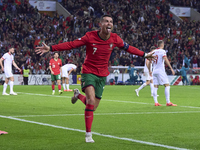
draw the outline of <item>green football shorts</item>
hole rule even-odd
[[[61,75],[60,74],[56,75],[51,74],[51,81],[54,81],[61,80]]]
[[[86,87],[87,88],[89,86],[93,86],[95,90],[95,96],[97,99],[101,99],[102,97],[102,95],[106,81],[106,77],[100,77],[93,74],[82,74],[81,77],[81,85],[83,93]]]

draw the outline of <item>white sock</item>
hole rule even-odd
[[[152,83],[150,83],[151,93],[153,95],[154,88],[154,84]]]
[[[153,94],[154,102],[157,103],[158,103],[157,98],[157,90],[159,89],[154,87],[154,88],[153,92],[154,90]]]
[[[87,137],[88,136],[92,135],[92,133],[90,132],[86,132]]]
[[[13,93],[13,88],[14,82],[12,81],[10,81],[10,93]]]
[[[5,82],[3,88],[3,93],[6,93],[7,85]]]
[[[60,89],[59,92],[61,91]]]
[[[144,83],[138,88],[138,92],[139,91],[144,88],[144,87],[148,84]]]
[[[55,92],[55,90],[52,91]]]
[[[165,88],[165,92],[166,102],[169,103],[170,103],[170,86],[166,86]]]
[[[66,89],[65,86],[67,84],[63,83],[63,85],[64,91]]]
[[[67,88],[68,91],[69,89],[69,84],[66,84]]]

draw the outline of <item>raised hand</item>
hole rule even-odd
[[[49,52],[50,50],[50,46],[48,46],[44,43],[42,41],[42,45],[44,46],[40,47],[36,47],[35,50],[36,54],[40,54],[40,56],[44,54],[45,53]]]

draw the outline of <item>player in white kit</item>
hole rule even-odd
[[[69,89],[69,75],[70,75],[72,71],[76,71],[77,66],[73,64],[67,64],[61,67],[62,71],[62,80],[64,91],[71,91],[73,90]],[[65,81],[66,79],[66,83],[65,85]],[[67,90],[66,88],[67,86]]]
[[[5,76],[5,82],[3,87],[3,91],[2,95],[9,95],[9,94],[6,93],[7,86],[10,79],[10,95],[15,95],[16,95],[18,94],[13,91],[14,79],[12,72],[12,64],[15,67],[21,72],[21,70],[16,64],[14,61],[13,52],[14,54],[14,48],[10,47],[12,48],[9,48],[9,52],[5,53],[0,60],[0,64],[2,69],[3,72],[4,70]],[[4,67],[2,63],[2,62],[4,61]]]
[[[158,44],[158,49],[154,50],[153,52],[154,54],[152,55],[156,56],[156,60],[154,61],[153,62],[153,77],[154,89],[153,96],[155,104],[155,106],[162,106],[158,103],[157,98],[157,92],[159,85],[164,85],[165,87],[165,91],[166,103],[167,101],[166,106],[177,106],[177,105],[170,102],[170,88],[168,78],[166,73],[165,70],[164,62],[168,65],[171,70],[172,74],[174,75],[175,73],[172,68],[167,57],[165,50],[163,50],[164,46],[164,41],[160,40],[159,39],[157,46]],[[152,72],[150,70],[150,65],[149,63],[148,68],[151,74]]]
[[[139,98],[139,91],[145,87],[150,84],[151,92],[151,96],[153,96],[153,91],[154,87],[153,82],[153,78],[154,77],[150,76],[149,71],[147,67],[147,66],[149,62],[149,60],[147,59],[145,59],[144,74],[146,78],[146,82],[141,85],[138,89],[135,89],[136,94]],[[150,49],[150,51],[152,51],[156,49],[155,45],[154,47],[153,45]],[[152,70],[152,64],[150,67],[150,70]]]

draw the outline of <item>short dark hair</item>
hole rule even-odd
[[[106,15],[102,15],[100,19],[100,22],[104,20],[103,19],[104,17],[108,17],[112,18],[112,16],[108,14],[104,14]]]
[[[159,40],[157,43],[158,47],[162,46],[160,45],[164,43],[164,41],[163,40]]]
[[[155,49],[157,48],[155,46],[151,46],[150,51],[154,50]]]
[[[56,53],[59,55],[59,52],[54,52],[54,56]]]

